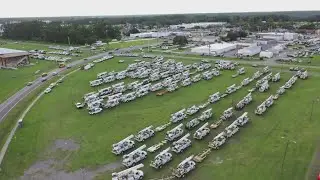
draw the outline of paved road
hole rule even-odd
[[[37,101],[44,95],[44,92],[41,92],[32,102],[32,103],[28,105],[28,106],[19,118],[16,120],[14,128],[11,131],[8,137],[7,138],[5,143],[2,148],[0,152],[0,164],[1,166],[4,157],[6,153],[8,148],[11,141],[14,136],[15,133],[19,127],[19,122],[20,118],[23,122],[23,120],[26,115]],[[78,68],[74,70],[65,75],[65,77],[66,77],[80,70],[80,68]],[[58,83],[57,81],[56,83]]]
[[[23,99],[34,90],[40,86],[45,82],[41,82],[41,78],[39,78],[35,80],[31,86],[27,86],[23,88],[16,93],[1,104],[0,105],[0,123],[1,123],[12,109]],[[86,58],[89,60],[79,60],[72,62],[67,65],[74,66],[78,66],[86,63],[95,59],[101,58],[109,54],[109,52],[105,52]],[[147,45],[142,45],[144,46],[136,46],[127,48],[123,48],[116,51],[117,53],[130,51],[142,48],[147,47]],[[58,68],[48,73],[47,79],[49,80],[53,78],[53,72],[56,72],[60,74],[62,72],[66,70],[66,68]]]

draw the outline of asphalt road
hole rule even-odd
[[[23,99],[34,90],[41,86],[44,82],[41,81],[41,78],[39,78],[35,80],[31,86],[26,86],[17,92],[0,105],[0,123],[1,123],[12,109]],[[109,52],[105,52],[87,58],[87,60],[79,60],[72,62],[68,65],[72,67],[81,65],[89,62],[95,59],[101,58],[109,54]],[[147,47],[147,45],[142,45],[144,46],[137,46],[126,48],[120,49],[114,52],[118,53],[130,51],[138,49],[145,47]],[[53,72],[57,72],[59,74],[65,71],[67,69],[65,68],[57,68],[48,73],[47,80],[49,80],[53,78]]]

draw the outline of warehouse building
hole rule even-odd
[[[284,44],[279,44],[275,46],[274,45],[271,49],[267,50],[271,52],[275,55],[277,55],[278,54],[286,48]]]
[[[216,36],[206,36],[202,37],[192,37],[191,41],[192,40],[194,42],[206,42],[213,43],[217,42],[220,38]]]
[[[236,44],[224,43],[214,43],[216,44],[211,44],[203,46],[196,47],[191,49],[191,52],[200,54],[213,55],[219,55],[229,51],[233,50],[237,48],[237,46]]]
[[[179,32],[167,31],[164,31],[160,32],[146,32],[142,33],[130,34],[130,38],[158,38],[172,36],[189,36],[192,34],[189,32]]]
[[[238,50],[237,54],[239,55],[237,56],[243,56],[247,57],[249,56],[253,56],[260,53],[261,51],[261,46],[253,45],[251,45],[251,46],[243,48]]]
[[[29,53],[26,51],[17,50],[4,48],[0,48],[0,66],[5,67],[16,67],[31,63],[30,62],[29,59]]]
[[[261,51],[259,55],[259,57],[264,58],[272,58],[273,56],[273,52],[267,51]]]
[[[207,28],[209,26],[215,27],[218,26],[222,26],[228,24],[225,22],[201,22],[197,23],[193,23],[185,24],[185,23],[177,25],[170,25],[170,29],[189,29],[197,27]]]
[[[298,39],[299,35],[296,33],[285,32],[285,33],[269,32],[265,33],[257,33],[257,36],[261,36],[259,37],[265,40],[269,40],[284,41],[290,41]]]

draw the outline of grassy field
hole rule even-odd
[[[31,60],[31,62],[35,65],[26,67],[21,67],[17,70],[13,70],[1,69],[0,72],[0,82],[3,82],[0,89],[0,103],[7,99],[8,98],[16,92],[25,86],[27,82],[35,80],[38,77],[44,72],[47,72],[52,69],[57,68],[57,64],[53,62],[50,62],[38,60]],[[37,70],[41,70],[38,74],[34,74]]]
[[[3,83],[0,89],[0,103],[12,95],[20,89],[25,86],[26,83],[33,80],[42,73],[57,68],[59,64],[50,61],[42,60],[31,59],[31,63],[35,65],[26,67],[21,67],[17,70],[8,70],[0,69],[0,82],[7,82]],[[46,43],[32,42],[21,42],[15,43],[14,41],[4,40],[0,40],[0,48],[7,48],[30,51],[31,50],[38,49],[50,51],[48,47],[53,44]],[[87,49],[83,49],[83,54],[79,57],[73,57],[73,60],[75,60],[83,58],[97,54],[100,51],[90,51]],[[42,71],[37,75],[33,74],[38,70]],[[52,56],[58,56],[57,54]],[[60,57],[66,57],[65,55]]]
[[[23,171],[39,159],[58,158],[61,154],[49,155],[44,151],[57,139],[66,139],[71,138],[80,144],[80,149],[69,156],[63,168],[67,170],[77,170],[81,168],[92,168],[110,163],[119,161],[120,157],[111,154],[111,145],[129,135],[134,134],[143,128],[150,125],[156,126],[168,122],[171,113],[194,104],[203,103],[209,95],[218,91],[223,92],[228,85],[241,82],[244,78],[252,75],[257,70],[248,67],[246,75],[235,78],[230,78],[234,72],[223,71],[222,75],[209,81],[202,81],[189,87],[182,88],[175,92],[159,97],[152,93],[136,101],[121,105],[115,109],[107,110],[98,115],[90,116],[86,110],[77,110],[72,103],[79,101],[84,94],[98,88],[89,87],[88,81],[95,79],[98,72],[124,69],[132,60],[127,59],[123,64],[118,64],[118,58],[115,59],[98,64],[92,70],[78,72],[67,78],[65,82],[51,93],[40,99],[25,119],[25,126],[18,131],[3,162],[0,179],[11,179],[22,175]],[[315,119],[320,115],[318,101],[314,105],[314,111],[310,117],[312,104],[315,96],[319,96],[319,77],[312,77],[308,80],[300,80],[289,90],[261,117],[256,116],[253,112],[256,106],[276,91],[278,87],[292,76],[288,73],[283,73],[281,81],[277,83],[271,83],[271,89],[265,93],[256,92],[253,96],[255,101],[243,110],[248,112],[252,122],[242,129],[220,150],[212,152],[205,161],[198,165],[195,171],[188,175],[188,179],[231,179],[246,180],[250,179],[269,180],[279,179],[284,180],[303,180],[316,145],[315,142],[320,134],[319,128],[320,122]],[[193,146],[181,155],[174,155],[172,162],[162,169],[157,171],[149,167],[149,163],[156,154],[150,154],[144,162],[145,179],[157,178],[170,175],[170,167],[174,167],[185,158],[192,154],[198,153],[206,148],[209,141],[223,129],[212,130],[209,136],[199,142],[192,139]],[[252,86],[244,88],[215,104],[209,106],[213,108],[214,116],[209,122],[213,122],[218,119],[222,112],[247,94]],[[149,146],[158,142],[164,138],[164,131],[145,142]],[[297,143],[289,143],[283,166],[283,173],[281,177],[282,162],[288,139]],[[110,171],[100,175],[100,179],[110,179]],[[225,127],[233,121],[227,121],[221,126]],[[243,112],[236,112],[236,116],[240,116]]]

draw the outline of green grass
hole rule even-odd
[[[299,61],[299,60],[303,62],[293,62],[286,63],[284,62],[283,64],[301,65],[316,66],[320,66],[320,55],[314,55],[313,58],[295,58]]]
[[[35,80],[38,77],[44,72],[47,72],[52,69],[57,68],[57,64],[53,62],[44,61],[40,60],[30,60],[32,61],[30,62],[35,64],[33,66],[23,67],[18,68],[18,70],[13,70],[1,69],[0,72],[0,82],[4,82],[1,84],[0,93],[0,103],[4,101],[16,92],[25,86],[27,82]],[[36,75],[35,72],[40,69],[40,73]]]
[[[55,62],[51,62],[51,61],[31,59],[31,63],[35,64],[34,66],[22,67],[18,68],[18,70],[8,70],[0,69],[0,82],[4,82],[0,89],[0,103],[2,102],[23,87],[24,87],[27,82],[32,81],[42,73],[56,68],[59,66]],[[28,51],[30,50],[39,49],[43,50],[52,51],[48,47],[54,44],[35,42],[25,42],[14,43],[14,41],[6,40],[0,40],[0,48],[9,48]],[[85,48],[82,49],[83,52],[80,57],[72,57],[72,60],[76,60],[84,58],[98,54],[101,51],[91,51]],[[38,70],[42,71],[36,76],[34,73]],[[67,57],[62,55],[51,55],[54,56]]]
[[[210,94],[224,91],[226,87],[234,83],[238,83],[246,77],[252,75],[255,69],[247,68],[247,74],[236,78],[230,78],[234,72],[223,71],[224,74],[209,81],[202,81],[189,87],[179,89],[175,92],[159,97],[152,93],[143,98],[120,106],[114,109],[106,110],[100,114],[93,116],[88,115],[87,110],[77,110],[72,103],[79,101],[84,94],[93,90],[89,85],[87,81],[95,79],[98,72],[124,69],[128,63],[133,61],[128,59],[124,64],[119,64],[117,60],[125,58],[116,58],[95,66],[92,70],[77,72],[66,79],[64,83],[38,101],[25,118],[24,127],[17,132],[3,163],[0,179],[10,179],[22,175],[24,170],[39,159],[50,158],[56,158],[45,153],[47,149],[55,139],[65,139],[72,138],[80,144],[81,148],[72,154],[64,168],[68,170],[77,170],[81,168],[92,168],[120,160],[121,156],[116,156],[111,153],[111,145],[130,134],[134,134],[150,124],[155,126],[168,122],[171,113],[186,107],[204,102]],[[260,117],[253,114],[254,108],[271,94],[275,93],[278,87],[290,78],[291,74],[283,73],[281,83],[271,83],[271,89],[265,93],[254,92],[254,102],[243,110],[248,111],[252,122],[242,128],[238,134],[231,138],[223,148],[210,154],[205,161],[198,165],[195,171],[188,175],[188,179],[232,179],[245,180],[249,179],[270,180],[278,179],[285,180],[299,180],[303,179],[316,145],[315,141],[320,134],[319,128],[320,122],[315,119],[320,115],[319,103],[315,104],[312,118],[310,119],[311,103],[315,96],[319,95],[319,77],[312,77],[308,80],[300,80],[268,110],[264,116]],[[149,163],[156,154],[150,154],[144,162],[145,180],[170,175],[170,167],[174,167],[185,158],[192,154],[196,154],[206,148],[209,141],[223,129],[218,130],[212,130],[209,136],[199,142],[192,139],[193,146],[181,155],[174,155],[173,161],[161,170],[155,170],[149,167]],[[212,105],[214,116],[209,122],[215,122],[222,112],[247,94],[251,86],[242,89],[217,103]],[[280,137],[295,140],[296,144],[289,144],[284,166],[283,177],[279,178],[282,160],[286,144],[286,140]],[[149,146],[162,140],[165,132],[161,132],[145,143]],[[110,172],[101,175],[100,179],[110,179]],[[224,122],[223,127],[227,126],[232,121]],[[220,164],[216,163],[219,159],[224,161]],[[237,117],[243,112],[236,112]]]
[[[58,78],[56,77],[54,78],[42,85],[38,88],[33,91],[29,94],[21,101],[16,105],[14,109],[8,113],[7,117],[1,122],[0,131],[0,148],[4,144],[10,132],[14,126],[18,119],[27,107],[32,101],[32,100],[36,98],[36,96],[42,92],[47,86],[55,80]]]
[[[132,46],[147,45],[149,41],[150,46],[151,45],[155,43],[160,42],[160,40],[156,39],[139,39],[141,40],[126,41],[122,41],[109,43],[109,44],[105,46],[109,49],[124,48],[126,48]]]

